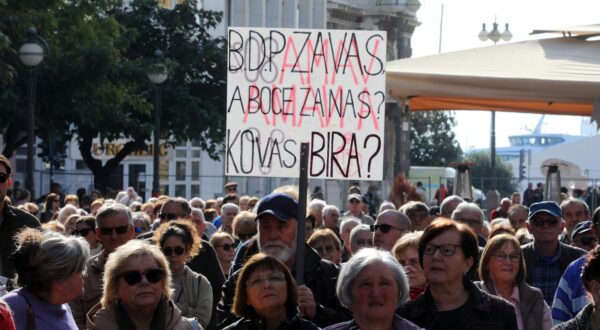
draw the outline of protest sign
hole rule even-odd
[[[366,180],[381,180],[383,171],[383,143],[385,112],[385,81],[386,33],[378,31],[311,30],[233,27],[228,30],[228,56],[226,167],[226,174],[232,176],[298,177],[300,146],[302,142],[310,143],[308,174],[310,178]]]

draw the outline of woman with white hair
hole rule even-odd
[[[353,311],[353,320],[336,324],[326,328],[326,330],[369,329],[375,330],[382,329],[402,329],[409,330],[421,328],[395,314],[395,309],[407,299],[409,290],[408,280],[401,266],[389,252],[372,248],[362,248],[343,265],[338,277],[336,292],[341,303]]]

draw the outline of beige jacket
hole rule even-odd
[[[87,316],[87,322],[86,329],[91,330],[119,330],[119,327],[117,323],[114,306],[110,306],[106,308],[102,308],[101,304],[99,303],[91,309]],[[182,316],[181,312],[177,306],[172,301],[168,301],[165,305],[167,310],[165,314],[166,315],[165,322],[165,330],[192,330],[193,328],[190,322]]]
[[[75,321],[79,329],[85,329],[86,323],[86,315],[101,299],[103,292],[103,276],[105,261],[104,255],[102,252],[87,260],[86,267],[87,271],[84,280],[84,290],[83,294],[69,303]]]

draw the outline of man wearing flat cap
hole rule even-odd
[[[559,236],[562,232],[565,226],[561,213],[560,207],[554,201],[545,201],[531,204],[529,211],[527,223],[527,228],[534,238],[534,242],[524,245],[522,249],[527,271],[526,282],[530,285],[541,289],[545,299],[548,305],[552,305],[552,301],[562,275],[569,264],[586,253],[586,251],[579,248],[567,245],[559,241]]]
[[[263,197],[258,205],[256,221],[258,221],[258,235],[240,246],[230,271],[231,275],[224,285],[221,300],[218,307],[219,329],[236,321],[235,316],[230,313],[235,293],[235,286],[239,272],[245,262],[256,253],[261,252],[275,257],[281,261],[294,273],[296,251],[297,218],[298,203],[289,194],[275,193]],[[339,271],[335,265],[329,261],[320,258],[318,254],[307,245],[305,245],[304,274],[305,284],[298,287],[299,301],[298,305],[301,316],[311,321],[320,327],[324,327],[350,319],[352,315],[338,301],[335,292],[336,280]]]

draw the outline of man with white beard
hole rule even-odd
[[[285,264],[294,275],[295,260],[297,245],[296,240],[298,203],[287,194],[275,193],[263,197],[258,205],[256,221],[258,221],[258,235],[247,241],[239,247],[231,269],[231,275],[224,285],[221,300],[217,309],[218,327],[222,328],[236,321],[236,317],[230,312],[235,294],[235,287],[240,270],[248,259],[256,253],[261,252],[275,257]],[[304,272],[304,278],[305,284],[298,287],[298,307],[300,311],[300,316],[311,321],[322,328],[337,323],[349,320],[352,314],[340,304],[335,293],[336,280],[339,271],[334,264],[327,260],[321,259],[316,251],[305,245]]]

